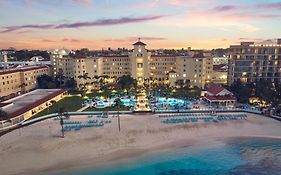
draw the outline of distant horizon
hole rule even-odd
[[[145,42],[150,50],[155,50],[166,49],[170,50],[174,49],[175,50],[186,49],[190,48],[196,50],[204,50],[223,49],[228,49],[230,45],[234,45],[239,44],[242,42],[253,42],[256,44],[276,44],[278,38],[274,39],[267,39],[261,40],[263,39],[255,40],[241,40],[237,43],[232,43],[225,47],[209,48],[194,48],[191,46],[182,47],[176,48],[149,48],[149,43],[148,43],[141,39],[140,37],[141,41]],[[45,51],[59,49],[75,50],[88,49],[91,51],[108,50],[109,48],[113,50],[122,49],[122,48],[130,50],[133,46],[133,43],[130,43],[131,47],[124,47],[120,46],[115,48],[110,47],[100,48],[91,48],[83,47],[83,46],[79,48],[70,48],[66,46],[55,48],[41,48],[43,49],[37,48],[18,48],[14,47],[0,48],[0,50],[10,49],[23,50],[47,50]],[[139,40],[137,39],[139,38],[135,38],[135,41]],[[151,42],[153,42],[152,40]]]
[[[42,50],[47,50],[57,48],[64,48],[75,50],[82,48],[88,48],[91,50],[100,50],[103,48],[131,48],[131,44],[139,37],[148,44],[148,49],[166,48],[169,49],[178,49],[190,47],[197,49],[206,49],[227,48],[231,45],[240,43],[242,41],[254,41],[259,42],[265,40],[271,40],[280,37],[281,2],[277,0],[238,0],[234,2],[227,2],[220,0],[212,0],[208,1],[198,0],[144,0],[140,1],[132,0],[120,0],[118,1],[108,0],[2,0],[0,2],[1,9],[0,14],[1,18],[0,25],[0,48],[6,48],[13,47],[19,50],[24,49],[33,50],[37,49]],[[9,13],[14,10],[18,13]]]

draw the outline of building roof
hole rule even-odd
[[[168,72],[170,73],[176,73],[176,71],[175,70],[171,70],[171,71]]]
[[[140,37],[137,42],[132,45],[139,45],[146,46],[146,44],[140,41]]]
[[[35,70],[40,69],[47,68],[47,66],[25,66],[27,67],[14,68],[10,69],[0,70],[0,75],[10,74],[11,73],[22,72]]]
[[[213,70],[216,71],[220,71],[224,69],[226,69],[227,64],[221,64],[217,65],[213,65]]]
[[[23,114],[32,109],[61,94],[65,92],[65,90],[61,89],[38,89],[33,91],[14,98],[3,102],[1,103],[2,109],[3,110],[8,113],[8,119],[13,118]]]
[[[228,95],[224,95],[226,96],[205,96],[204,98],[209,101],[214,102],[230,101],[236,101],[236,98],[232,96]]]
[[[220,92],[224,90],[224,88],[220,85],[216,84],[213,84],[209,85],[206,89],[207,92],[212,94],[215,95],[219,94]]]

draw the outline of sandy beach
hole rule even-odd
[[[121,115],[121,133],[118,130],[117,118],[110,117],[111,123],[99,128],[84,128],[79,131],[66,132],[65,138],[60,138],[60,127],[59,122],[52,119],[41,122],[12,132],[5,135],[0,138],[0,174],[6,175],[25,174],[37,174],[41,172],[48,172],[63,169],[74,169],[84,167],[93,167],[103,165],[110,162],[118,161],[132,157],[139,156],[156,150],[173,149],[179,147],[197,144],[206,144],[210,141],[238,137],[268,137],[281,138],[281,122],[269,118],[252,114],[247,114],[247,120],[238,120],[218,122],[202,123],[170,124],[161,123],[162,118],[157,115],[145,115],[138,114],[134,115]],[[86,122],[89,119],[85,116],[72,116],[70,120],[77,121],[82,121]]]

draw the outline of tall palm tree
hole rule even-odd
[[[121,130],[120,117],[119,113],[120,111],[120,107],[123,106],[123,103],[120,98],[117,98],[113,101],[115,102],[115,106],[117,109],[118,113],[117,114],[118,119],[118,123],[119,133]]]
[[[90,79],[92,78],[88,76],[88,73],[84,73],[83,75],[79,75],[78,78],[83,80],[83,84],[85,84],[85,81],[89,79]]]
[[[62,137],[63,139],[65,135],[64,134],[64,120],[62,119],[67,118],[69,118],[69,115],[67,111],[62,107],[60,107],[58,111],[58,116],[60,120],[61,129]]]
[[[81,84],[79,84],[80,90],[84,92],[84,91],[88,89],[86,87],[87,85],[89,83],[85,83],[85,80],[86,82],[89,78],[90,79],[92,78],[88,76],[88,73],[84,73],[83,75],[79,75],[78,78],[83,80],[83,83]]]

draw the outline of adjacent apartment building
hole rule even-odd
[[[167,82],[174,86],[177,80],[190,81],[191,85],[202,87],[212,79],[213,61],[210,52],[201,50],[189,50],[188,54],[184,55],[159,54],[150,51],[146,48],[146,44],[139,40],[133,44],[133,49],[126,54],[112,55],[104,55],[81,57],[66,55],[68,54],[51,53],[51,63],[53,67],[53,74],[56,75],[59,71],[63,72],[64,76],[68,78],[73,78],[77,81],[77,85],[87,82],[89,83],[93,82],[94,77],[105,76],[114,79],[128,74],[138,81],[138,85],[142,85],[146,81],[161,83]],[[80,77],[86,74],[86,72],[89,78],[85,79]]]
[[[276,44],[256,44],[253,42],[243,42],[239,45],[230,45],[230,54],[228,68],[228,85],[232,84],[235,80],[240,79],[244,82],[252,82],[260,80],[268,80],[273,82],[276,81],[281,82],[281,39],[278,39]]]
[[[50,67],[46,66],[23,66],[25,67],[14,68],[2,70],[0,70],[0,98],[8,96],[15,96],[15,94],[23,93],[28,92],[33,89],[36,88],[37,84],[36,79],[37,77],[44,74],[51,75]]]

